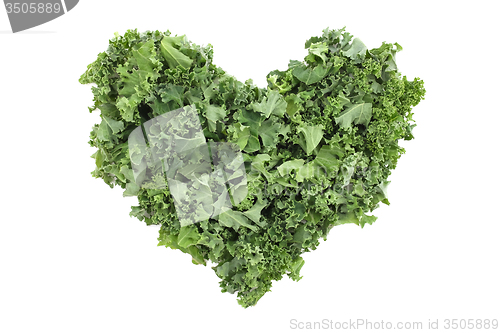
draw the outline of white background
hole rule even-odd
[[[292,332],[290,320],[306,321],[367,319],[373,322],[423,321],[438,320],[442,329],[445,319],[500,319],[500,297],[498,187],[499,59],[497,12],[492,1],[454,2],[360,1],[290,2],[254,1],[238,6],[237,2],[197,1],[104,1],[84,0],[63,17],[21,33],[12,35],[5,10],[0,6],[1,189],[0,258],[0,332],[228,332]],[[122,34],[128,29],[172,31],[198,44],[213,44],[216,64],[242,81],[252,78],[257,85],[264,86],[266,73],[275,69],[286,69],[289,59],[304,59],[304,41],[328,28],[344,28],[371,48],[378,47],[382,41],[397,42],[404,47],[396,59],[401,73],[411,79],[418,76],[425,81],[426,97],[414,110],[416,123],[415,140],[402,143],[407,150],[390,178],[389,205],[376,210],[377,222],[362,229],[354,225],[337,226],[319,249],[304,255],[303,279],[297,283],[283,277],[255,307],[244,309],[237,304],[235,295],[221,293],[215,273],[208,267],[193,265],[187,254],[157,246],[157,227],[149,227],[128,215],[137,198],[123,198],[121,188],[110,189],[101,179],[92,179],[94,149],[87,145],[92,124],[99,122],[98,112],[90,114],[86,108],[92,105],[91,87],[78,84],[78,79],[99,52],[105,51],[115,31]]]

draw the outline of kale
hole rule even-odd
[[[279,280],[285,275],[296,281],[301,279],[300,270],[304,263],[301,254],[316,249],[334,225],[353,223],[362,227],[375,221],[376,217],[370,214],[382,203],[389,205],[387,194],[388,178],[404,151],[398,140],[411,140],[414,126],[412,108],[424,98],[425,90],[419,77],[411,81],[397,71],[395,56],[402,46],[385,42],[378,48],[369,50],[362,42],[345,31],[324,29],[322,36],[310,38],[305,44],[308,54],[303,61],[292,60],[285,71],[275,70],[267,75],[268,87],[260,89],[249,80],[242,83],[214,64],[212,45],[199,46],[180,36],[171,36],[170,32],[128,30],[123,36],[117,34],[110,40],[108,50],[101,53],[80,78],[81,84],[93,84],[94,105],[89,110],[100,110],[101,123],[92,127],[89,144],[97,149],[93,156],[96,166],[91,176],[101,179],[112,188],[118,186],[124,189],[123,196],[137,196],[139,205],[131,208],[130,215],[150,225],[160,225],[158,244],[190,254],[193,263],[205,265],[211,261],[223,292],[237,293],[239,305],[252,307],[271,288],[273,280]],[[142,134],[147,131],[147,141],[136,133]]]

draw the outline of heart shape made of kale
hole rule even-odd
[[[385,42],[378,48],[369,50],[361,41],[345,31],[324,29],[322,36],[310,38],[305,44],[308,54],[303,61],[290,61],[287,70],[270,72],[267,76],[268,88],[259,88],[249,81],[242,83],[214,64],[212,46],[199,46],[187,40],[185,36],[172,36],[170,32],[128,30],[123,36],[115,34],[106,52],[101,52],[80,78],[82,84],[93,84],[94,104],[89,111],[100,110],[101,123],[92,128],[89,144],[96,148],[94,177],[103,179],[110,187],[119,186],[124,189],[123,196],[137,196],[139,205],[133,206],[130,214],[149,225],[160,225],[158,244],[190,254],[193,263],[204,265],[211,261],[223,292],[237,293],[239,305],[252,307],[271,287],[273,280],[280,280],[285,274],[295,281],[300,279],[300,269],[305,264],[300,254],[316,249],[322,237],[325,241],[331,227],[352,222],[362,227],[375,221],[376,217],[370,214],[380,203],[389,204],[387,193],[388,178],[404,151],[397,141],[413,139],[412,108],[424,98],[425,90],[419,77],[410,82],[398,72],[394,57],[402,46]]]

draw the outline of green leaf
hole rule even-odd
[[[242,151],[244,149],[248,143],[248,142],[250,135],[250,128],[249,126],[245,126],[239,123],[238,123],[234,125],[236,142]]]
[[[359,220],[356,216],[353,210],[348,212],[339,214],[339,218],[338,219],[335,223],[335,225],[347,224],[351,223],[359,225]]]
[[[154,56],[152,51],[154,48],[154,40],[149,40],[142,45],[137,51],[133,50],[132,52],[137,62],[139,69],[145,71],[149,72],[153,72],[153,70],[157,65],[153,62]]]
[[[339,167],[338,157],[342,157],[343,153],[339,148],[323,145],[319,151],[314,161],[314,162],[320,169],[322,171],[329,177],[334,177],[338,171]]]
[[[262,209],[266,207],[268,203],[267,200],[263,200],[259,198],[255,204],[248,210],[243,212],[244,215],[258,225],[263,228],[267,225],[266,224],[265,220],[261,222],[261,213]]]
[[[267,154],[259,154],[254,157],[252,162],[251,164],[252,168],[253,168],[261,173],[268,179],[272,178],[265,165],[265,163],[270,161],[271,159],[269,155]]]
[[[102,120],[97,133],[97,138],[102,141],[110,141],[113,135],[114,135],[124,130],[124,124],[122,121],[118,121],[113,119],[102,116]]]
[[[326,63],[327,59],[326,54],[328,51],[328,46],[323,42],[319,42],[317,43],[311,43],[308,49],[309,55],[309,56],[305,58],[311,62],[315,62],[315,56],[321,59],[322,63],[322,64],[326,65]]]
[[[249,220],[242,212],[232,210],[228,210],[218,215],[218,220],[220,224],[226,227],[230,227],[237,231],[238,231],[241,226],[245,227],[253,231],[257,231],[258,227],[251,224]]]
[[[271,114],[273,114],[279,117],[282,117],[286,111],[287,104],[282,96],[276,91],[272,90],[268,95],[268,96],[264,98],[262,102],[252,104],[252,109],[256,112],[262,113],[267,119]]]
[[[259,135],[262,139],[263,146],[275,148],[280,138],[279,135],[285,136],[291,131],[289,125],[285,127],[282,123],[274,121],[273,119],[269,119],[264,121],[258,131]]]
[[[363,215],[359,221],[360,226],[363,228],[365,225],[366,224],[370,224],[370,225],[374,223],[377,219],[377,217],[375,216],[371,216],[363,214]]]
[[[316,166],[313,162],[310,162],[300,167],[296,175],[296,180],[299,182],[303,182],[304,180],[311,179],[317,175],[318,170]]]
[[[197,244],[201,237],[199,233],[198,232],[197,227],[192,225],[188,225],[190,226],[185,226],[180,228],[180,231],[177,240],[178,245],[185,248],[189,247],[189,246]]]
[[[119,74],[123,84],[123,87],[119,90],[119,94],[128,98],[137,93],[136,87],[140,86],[141,80],[142,80],[139,74],[139,71],[134,70],[130,74],[128,68],[120,65],[115,71]]]
[[[203,256],[199,251],[197,247],[193,246],[191,246],[187,248],[185,252],[191,255],[192,257],[192,263],[197,265],[200,264],[205,266],[206,264],[206,262]]]
[[[92,155],[93,158],[95,158],[96,167],[101,168],[102,165],[104,160],[104,157],[101,151],[102,150],[97,150],[95,154]]]
[[[261,126],[262,122],[265,118],[265,117],[258,113],[250,110],[247,110],[243,109],[238,116],[238,119],[240,123],[245,124],[249,126],[254,129],[258,129]]]
[[[323,126],[321,125],[314,126],[304,125],[300,125],[297,129],[297,133],[301,133],[303,141],[300,142],[302,147],[309,156],[314,150],[322,139],[323,137]]]
[[[237,258],[235,257],[231,259],[233,260],[228,261],[221,265],[216,268],[216,271],[219,276],[229,276],[231,272],[233,272],[237,270],[243,266],[245,263],[246,265],[246,260],[243,258]]]
[[[343,51],[343,54],[348,57],[352,59],[364,59],[366,54],[367,48],[361,41],[360,39],[356,38],[354,38],[352,42],[351,46],[347,51]]]
[[[262,123],[264,116],[256,112],[249,110],[241,110],[240,115],[239,113],[238,120],[243,124],[249,126],[249,130],[250,134],[249,133],[247,144],[243,150],[250,153],[260,150],[260,143],[258,137],[259,129]]]
[[[352,123],[359,124],[367,126],[371,119],[372,113],[372,103],[362,103],[360,104],[356,104],[351,106],[344,111],[337,117],[335,117],[335,122],[343,128],[347,128],[352,126]]]
[[[124,198],[125,197],[136,196],[138,193],[140,189],[140,188],[135,182],[131,182],[126,184],[126,189],[123,193]]]
[[[287,161],[280,165],[277,169],[279,173],[282,177],[287,176],[291,176],[291,172],[293,171],[297,172],[304,164],[304,160],[300,159],[297,159],[293,160]]]
[[[316,66],[312,68],[302,64],[302,65],[295,67],[292,73],[298,79],[308,85],[315,83],[319,81],[326,76],[330,68],[321,64]]]
[[[307,241],[312,239],[312,235],[309,231],[305,229],[305,225],[301,224],[296,230],[293,238],[294,242],[297,242],[301,244],[305,243]]]
[[[245,152],[250,153],[256,152],[260,150],[261,146],[258,137],[258,132],[257,130],[253,128],[249,128],[249,134],[247,144],[244,149]]]
[[[390,181],[384,180],[376,187],[376,192],[373,197],[374,204],[375,203],[381,202],[383,203],[390,206],[390,202],[388,200],[387,188],[390,183]]]
[[[212,105],[208,105],[206,111],[206,115],[208,122],[209,129],[212,133],[216,131],[216,125],[217,121],[223,121],[226,116],[226,112],[223,108]]]
[[[176,68],[177,66],[181,66],[184,68],[188,68],[192,65],[193,60],[174,47],[174,43],[178,42],[182,36],[176,38],[170,37],[165,36],[162,40],[160,49],[162,54],[170,68]]]
[[[160,90],[160,94],[161,100],[165,104],[171,101],[173,101],[176,103],[176,107],[183,107],[184,105],[183,101],[185,92],[184,91],[184,87],[176,85],[170,84],[168,84],[164,89]]]
[[[305,263],[304,259],[300,257],[297,257],[292,263],[289,275],[291,279],[295,281],[299,281],[302,277],[300,275],[300,271]]]
[[[114,104],[109,103],[105,103],[98,106],[98,107],[101,111],[101,114],[106,117],[109,117],[115,119],[120,117],[120,115],[119,111]]]

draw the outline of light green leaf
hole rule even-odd
[[[244,149],[245,152],[251,153],[260,150],[260,143],[258,137],[258,132],[264,118],[262,114],[249,110],[242,109],[238,116],[239,122],[246,125],[250,127],[248,140],[247,144]]]
[[[296,175],[296,179],[298,182],[302,182],[307,179],[310,179],[316,176],[318,171],[317,166],[312,162],[310,162],[300,167]]]
[[[184,98],[184,87],[176,85],[170,84],[160,91],[160,96],[163,103],[167,103],[171,101],[173,101],[180,107],[184,106],[183,100]]]
[[[299,142],[302,147],[307,154],[310,155],[319,143],[323,137],[323,126],[321,125],[312,126],[306,125],[299,125],[296,132],[301,133],[303,141]]]
[[[238,119],[240,123],[245,124],[255,129],[257,129],[261,126],[262,122],[265,118],[259,113],[249,110],[242,109],[238,116]]]
[[[367,50],[368,50],[364,43],[358,38],[354,38],[350,48],[346,51],[343,51],[343,54],[348,57],[352,59],[364,59]]]
[[[303,65],[298,66],[293,69],[292,74],[298,79],[308,85],[315,83],[319,81],[324,77],[325,77],[328,72],[330,68],[321,64],[313,68]]]
[[[227,276],[232,272],[238,269],[243,265],[246,264],[246,260],[244,258],[240,258],[234,257],[231,261],[227,261],[223,264],[219,266],[217,266],[216,271],[219,276]]]
[[[372,103],[362,103],[360,104],[356,104],[351,106],[340,114],[338,117],[335,117],[335,122],[343,128],[347,128],[352,126],[352,123],[359,124],[367,126],[371,119],[372,113]]]
[[[260,221],[261,219],[261,210],[267,206],[267,200],[263,200],[259,198],[255,204],[248,210],[242,213],[244,214],[244,215],[257,224],[262,227],[265,227],[266,223],[265,221]]]
[[[101,151],[102,150],[97,150],[91,157],[95,158],[96,167],[101,168],[102,165],[104,160],[104,157]]]
[[[338,157],[342,157],[344,155],[341,149],[337,147],[333,147],[326,145],[322,146],[315,159],[314,162],[320,169],[323,172],[328,176],[334,177],[338,171],[339,167]]]
[[[134,182],[130,182],[126,184],[126,189],[123,193],[123,195],[124,197],[135,196],[137,195],[140,189],[140,187]]]
[[[175,151],[180,152],[185,152],[195,148],[197,148],[206,144],[206,140],[204,136],[203,135],[199,135],[189,138],[187,138],[181,137],[175,134],[172,134],[172,137],[175,143]]]
[[[232,210],[229,210],[224,212],[218,216],[218,220],[220,224],[226,227],[230,227],[237,231],[242,226],[255,231],[259,230],[257,226],[251,224],[248,218],[241,212]]]
[[[212,105],[208,105],[206,111],[206,115],[208,123],[209,130],[212,132],[216,132],[216,122],[219,121],[223,121],[226,115],[226,110],[220,107]]]
[[[197,227],[192,225],[188,225],[190,226],[185,226],[180,228],[180,231],[177,240],[178,245],[185,248],[189,247],[189,246],[197,244],[201,237],[199,233],[198,232]]]
[[[267,119],[269,120],[264,121],[259,129],[259,135],[262,139],[262,143],[267,147],[271,147],[275,148],[277,143],[280,139],[279,135],[283,135],[284,137],[289,133],[290,129],[289,125],[285,126],[284,127],[282,123],[276,122],[272,119]]]
[[[305,58],[311,62],[311,63],[315,61],[315,56],[319,57],[324,65],[326,65],[327,57],[326,59],[326,54],[328,51],[328,47],[325,42],[321,42],[317,43],[312,43],[309,47],[308,49],[309,55]]]
[[[280,165],[277,169],[279,173],[282,177],[291,175],[291,171],[293,171],[297,172],[304,164],[304,160],[300,159],[297,159],[293,160],[287,161]]]
[[[295,281],[298,281],[303,278],[300,275],[300,271],[303,266],[305,263],[304,259],[300,257],[297,257],[292,263],[289,275],[291,279]]]
[[[157,66],[153,62],[153,56],[152,49],[154,49],[154,41],[151,39],[143,44],[138,50],[132,50],[133,55],[137,62],[139,69],[145,71],[149,72],[153,72],[153,69]]]
[[[272,114],[273,114],[279,117],[282,117],[286,111],[287,104],[281,94],[276,91],[272,90],[268,95],[268,96],[264,98],[262,102],[252,104],[253,111],[259,112],[265,115],[265,118],[268,118]]]
[[[248,153],[251,153],[259,151],[261,146],[258,137],[258,132],[256,129],[250,128],[249,133],[247,145],[245,146],[244,151]]]
[[[305,225],[300,225],[295,231],[294,237],[293,238],[294,242],[297,242],[301,244],[302,247],[303,245],[303,243],[311,239],[312,239],[312,237],[311,233],[307,230],[305,229]]]
[[[193,60],[174,47],[175,42],[178,41],[181,36],[177,37],[177,39],[174,37],[167,37],[167,36],[162,39],[160,48],[163,56],[167,62],[170,68],[176,68],[177,66],[181,66],[185,68],[189,68],[192,64]]]
[[[374,223],[377,219],[377,217],[372,215],[373,216],[363,214],[359,222],[360,226],[363,228],[365,224],[370,224],[370,225]]]
[[[206,262],[202,254],[201,254],[196,246],[191,246],[187,248],[185,252],[191,255],[192,259],[192,263],[198,265],[200,264],[206,266]]]
[[[102,120],[98,130],[97,132],[97,136],[99,140],[104,141],[110,141],[113,134],[116,134],[124,130],[124,124],[122,121],[118,121],[113,119],[102,116]]]
[[[118,100],[116,105],[120,112],[120,113],[124,120],[130,122],[133,120],[135,111],[137,110],[137,99],[133,99],[133,97],[129,98],[131,99],[126,99],[128,98],[122,96],[119,100]],[[134,94],[133,96],[138,96]]]
[[[120,77],[123,82],[123,87],[118,91],[120,95],[124,96],[128,98],[137,93],[136,88],[141,82],[141,78],[138,71],[133,69],[132,73],[128,73],[128,68],[121,65],[119,65],[116,70]]]
[[[244,150],[248,142],[250,135],[250,128],[249,126],[245,126],[239,123],[235,123],[237,124],[234,124],[234,130],[236,141],[241,150]]]
[[[376,193],[374,196],[373,200],[376,204],[376,202],[381,202],[387,205],[390,205],[390,201],[389,203],[388,198],[387,188],[391,181],[383,180],[376,188]]]
[[[335,223],[335,225],[340,225],[344,224],[353,223],[358,225],[359,223],[359,219],[358,219],[353,211],[350,211],[346,213],[339,214],[339,218]]]
[[[268,171],[266,168],[265,163],[270,161],[271,157],[267,154],[259,154],[254,157],[254,158],[251,165],[253,169],[254,169],[258,171],[264,175],[268,180],[272,178],[272,176]]]

